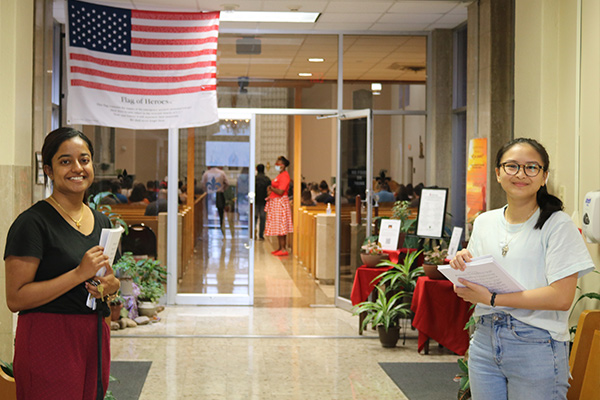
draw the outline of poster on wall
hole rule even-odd
[[[161,129],[206,126],[217,122],[216,64],[219,23],[219,12],[195,13],[134,10],[93,4],[75,0],[69,0],[67,6],[67,121],[69,125],[77,124],[107,126],[134,129]]]
[[[467,170],[466,189],[467,224],[471,226],[476,216],[486,210],[486,194],[487,172],[487,138],[476,138],[470,140],[469,147]]]

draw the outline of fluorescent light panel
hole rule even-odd
[[[251,11],[220,11],[220,21],[227,22],[272,22],[305,23],[314,23],[321,13],[316,12],[273,12]]]
[[[309,58],[308,61],[311,62],[318,63],[320,62],[324,62],[324,59],[322,58]]]
[[[312,73],[298,73],[298,75],[304,77],[308,77],[312,76]]]

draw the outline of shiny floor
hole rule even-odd
[[[362,336],[357,336],[358,318],[343,310],[334,307],[334,286],[319,285],[293,257],[277,258],[271,255],[272,245],[268,240],[255,242],[255,303],[254,307],[234,306],[170,306],[159,314],[161,321],[155,324],[113,332],[111,343],[113,360],[129,361],[136,360],[153,361],[141,395],[140,400],[187,399],[254,399],[258,400],[283,399],[407,399],[379,366],[378,362],[442,362],[455,361],[457,357],[434,345],[430,355],[417,354],[416,332],[408,330],[405,343],[400,342],[395,349],[383,349],[374,332],[369,330]]]

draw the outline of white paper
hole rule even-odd
[[[438,238],[442,236],[446,201],[447,191],[442,189],[427,189],[423,188],[421,194],[418,214],[416,234],[423,237],[429,237]]]
[[[401,224],[401,220],[386,219],[381,220],[379,235],[379,242],[383,250],[389,250],[393,251],[397,250]]]
[[[121,236],[124,230],[120,225],[116,228],[102,228],[101,235],[99,245],[104,248],[103,254],[107,255],[109,259],[109,263],[112,267]],[[86,303],[89,308],[95,310],[96,308],[95,298],[89,293]],[[107,268],[103,267],[97,271],[96,276],[104,276]]]
[[[460,241],[461,235],[462,237],[463,228],[459,227],[454,227],[448,249],[447,259],[451,259],[456,255]]]
[[[465,287],[457,280],[460,278],[486,287],[490,292],[501,293],[508,293],[517,292],[525,290],[523,286],[511,276],[507,273],[505,269],[499,264],[495,260],[491,255],[473,258],[471,262],[467,263],[465,271],[456,270],[448,265],[438,266],[438,270],[448,278],[452,283],[458,287]]]

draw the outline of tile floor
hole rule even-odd
[[[139,400],[188,399],[254,399],[258,400],[283,399],[407,399],[379,366],[377,362],[442,362],[455,361],[457,357],[434,345],[428,356],[417,354],[416,332],[408,330],[405,345],[401,340],[395,349],[382,349],[374,331],[368,331],[362,337],[357,334],[357,317],[333,306],[333,286],[321,286],[291,257],[280,259],[270,255],[271,245],[269,241],[256,242],[255,283],[255,307],[185,306],[170,306],[159,314],[161,321],[155,324],[113,332],[111,343],[113,360],[147,360],[153,362]]]

